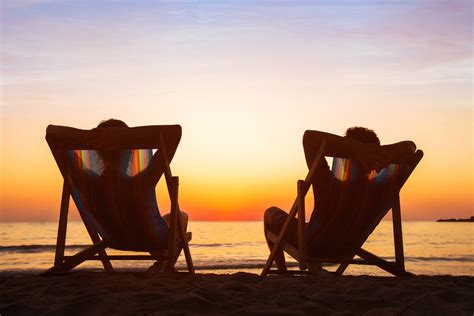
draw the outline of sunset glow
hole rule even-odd
[[[342,135],[348,126],[366,126],[375,130],[383,144],[412,139],[426,154],[402,191],[402,217],[411,221],[472,216],[474,209],[474,182],[472,64],[472,4],[468,1],[265,1],[258,4],[236,1],[172,2],[114,1],[98,4],[94,1],[7,1],[1,3],[1,88],[0,221],[56,220],[59,213],[62,178],[44,138],[47,124],[54,124],[90,129],[106,118],[122,119],[130,126],[169,124],[180,124],[183,129],[182,140],[171,165],[173,174],[180,177],[180,204],[193,220],[261,220],[265,209],[273,205],[289,210],[296,195],[296,181],[305,177],[307,171],[302,144],[303,131],[313,129]],[[163,180],[158,185],[158,204],[164,214],[170,209]]]

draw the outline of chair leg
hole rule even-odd
[[[97,244],[102,241],[97,232],[91,224],[87,219],[81,212],[79,212],[87,231],[94,245]],[[105,271],[110,273],[114,272],[113,268],[109,259],[107,258],[107,254],[104,246],[104,248],[99,250],[98,255],[104,267]]]
[[[165,168],[164,172],[166,184],[168,188],[172,202],[175,202],[175,207],[176,209],[175,216],[178,217],[179,208],[178,199],[178,194],[179,178],[172,175],[170,166],[170,162],[168,158],[168,154],[166,150],[165,142],[162,133],[160,133],[160,145],[158,151],[161,156]],[[183,227],[181,227],[181,221],[177,219],[176,225],[183,247],[184,255],[186,259],[186,263],[188,267],[188,271],[191,273],[194,273],[194,267],[186,237]],[[174,246],[170,247],[170,248],[174,249]],[[173,218],[170,219],[173,221]],[[170,215],[173,216],[173,214]]]
[[[57,239],[54,266],[43,273],[48,274],[59,271],[64,272],[71,269],[64,270],[65,264],[64,257],[67,229],[68,214],[71,190],[69,186],[64,179],[62,194]],[[102,241],[97,233],[84,216],[80,213],[82,219],[85,225],[89,235],[94,244],[97,244]],[[97,251],[107,273],[108,272],[113,272],[112,266],[103,247]],[[93,249],[91,247],[87,249]]]
[[[349,265],[349,263],[341,263],[338,267],[336,271],[336,274],[341,275],[343,274],[348,267]],[[352,260],[354,257],[356,256],[352,256]]]
[[[168,246],[168,258],[167,265],[166,269],[170,271],[174,271],[174,265],[177,245],[176,244],[176,237],[177,224],[180,220],[178,217],[178,213],[177,196],[178,192],[177,188],[178,184],[176,178],[171,178],[170,184],[168,188],[171,201],[170,220]]]
[[[288,227],[290,222],[295,216],[298,210],[297,203],[295,202],[292,207],[289,214],[282,227],[278,236],[277,240],[274,244],[273,248],[271,252],[261,273],[261,276],[266,276],[268,273],[275,259],[277,252],[281,250],[282,243],[283,239],[287,232]]]
[[[192,259],[185,231],[182,225],[179,214],[180,212],[178,201],[179,187],[179,177],[172,177],[171,186],[171,190],[172,202],[170,218],[170,233],[169,248],[170,258],[171,258],[168,262],[168,270],[174,270],[174,264],[176,260],[177,260],[182,249],[184,253],[188,270],[191,273],[195,273]],[[180,243],[176,244],[177,237],[179,237]],[[178,236],[175,236],[177,232]]]
[[[261,276],[266,276],[269,271],[277,253],[280,250],[282,241],[286,233],[289,224],[292,218],[294,218],[298,210],[299,198],[297,198],[293,204],[287,219],[283,225],[278,236],[278,240],[275,244],[271,252],[261,273]],[[307,174],[305,178],[304,183],[301,184],[301,188],[298,190],[300,194],[297,195],[301,196],[304,197],[307,193],[311,185],[314,175],[321,160],[322,159],[326,144],[326,140],[323,140]]]
[[[187,267],[189,273],[194,274],[195,272],[192,258],[185,229],[182,225],[181,220],[177,220],[177,226],[178,232],[180,239],[180,245],[184,253],[185,258]],[[177,209],[178,215],[180,211],[179,207],[179,204],[177,202]]]
[[[75,267],[88,259],[98,253],[106,247],[105,243],[101,240],[100,242],[89,247],[83,250],[69,258],[57,266],[55,266],[44,272],[42,275],[48,275],[56,273],[64,273],[69,271]]]
[[[65,246],[67,229],[68,213],[70,197],[70,192],[68,184],[64,180],[63,185],[62,196],[60,210],[60,214],[59,218],[57,239],[54,266],[60,265],[63,261]]]
[[[392,262],[389,262],[365,250],[361,248],[360,248],[357,253],[358,256],[369,262],[390,273],[396,276],[414,276],[414,274],[408,272],[403,269],[402,269],[396,264]]]
[[[342,264],[340,264],[336,271],[336,274],[341,275],[343,274],[349,265],[350,264],[344,263]]]
[[[305,182],[302,180],[297,180],[297,196],[298,218],[298,236],[299,266],[300,270],[305,270],[308,268],[306,262],[306,252],[305,229],[305,195],[304,188]]]
[[[181,223],[179,222],[178,224],[181,235],[182,248],[183,248],[184,253],[188,270],[190,273],[194,274],[195,272],[191,255],[189,247],[188,242],[186,239],[186,237],[183,228],[181,227]]]
[[[405,270],[404,255],[403,243],[402,228],[401,220],[400,199],[398,195],[392,208],[392,213],[393,231],[394,237],[395,257],[397,265],[402,269]]]

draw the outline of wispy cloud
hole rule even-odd
[[[312,128],[339,133],[352,124],[372,126],[389,139],[412,138],[429,152],[426,174],[436,174],[441,180],[422,182],[417,192],[427,192],[444,179],[449,183],[457,183],[448,167],[439,175],[439,166],[429,162],[439,158],[448,165],[461,165],[472,160],[472,148],[459,155],[458,144],[472,144],[472,3],[467,1],[406,0],[402,1],[359,0],[289,1],[91,1],[18,0],[2,2],[1,60],[2,118],[3,141],[14,154],[5,155],[5,165],[17,158],[17,144],[28,143],[29,156],[41,155],[42,164],[51,163],[50,172],[55,170],[48,153],[36,149],[45,147],[42,137],[46,124],[53,122],[89,128],[106,117],[126,118],[132,125],[180,122],[187,130],[176,162],[191,180],[191,187],[199,187],[208,178],[205,188],[219,196],[227,194],[212,185],[225,182],[221,177],[232,166],[235,179],[240,179],[245,190],[257,189],[245,176],[258,174],[264,183],[283,181],[278,174],[304,174],[304,162],[301,152],[300,138],[303,129]],[[241,203],[233,196],[226,207],[238,213],[238,208],[255,201]],[[24,163],[25,172],[41,169]],[[17,184],[22,180],[7,169]],[[463,196],[462,203],[468,205],[470,197]],[[407,192],[416,200],[415,190]],[[18,202],[12,194],[11,206]],[[30,195],[44,196],[39,190]],[[195,168],[199,163],[210,168]],[[402,122],[403,128],[390,122]]]

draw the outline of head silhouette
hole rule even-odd
[[[98,151],[104,162],[104,166],[106,170],[115,170],[115,172],[121,172],[122,168],[127,166],[131,156],[130,150],[109,150],[100,150]],[[128,125],[124,122],[120,120],[114,119],[109,119],[100,122],[97,127],[98,129],[107,128],[128,128]]]
[[[104,120],[99,123],[97,127],[98,128],[102,128],[119,127],[128,127],[128,125],[124,122],[120,120],[114,119],[107,119],[109,120]]]
[[[363,143],[368,144],[380,145],[380,141],[378,137],[374,131],[370,129],[363,127],[349,127],[345,133],[345,137],[356,140]],[[367,172],[359,172],[355,171],[357,179],[362,180],[367,179]],[[364,170],[357,161],[356,166],[359,166],[353,170]],[[369,170],[366,171],[369,172]]]
[[[345,137],[349,138],[368,144],[375,144],[380,145],[380,141],[378,137],[374,131],[370,129],[363,127],[351,127],[347,129],[345,133]]]

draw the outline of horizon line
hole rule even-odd
[[[5,220],[0,220],[0,223],[52,223],[56,223],[59,221],[55,220],[11,220],[13,221]],[[190,219],[189,222],[263,222],[263,219],[259,220],[194,220]],[[438,219],[404,219],[403,222],[436,222],[441,219],[445,220],[445,218],[440,218]],[[78,222],[82,223],[82,219],[72,219],[67,222]],[[387,219],[382,219],[382,221],[391,221],[390,217]],[[454,218],[457,219],[459,218]]]

